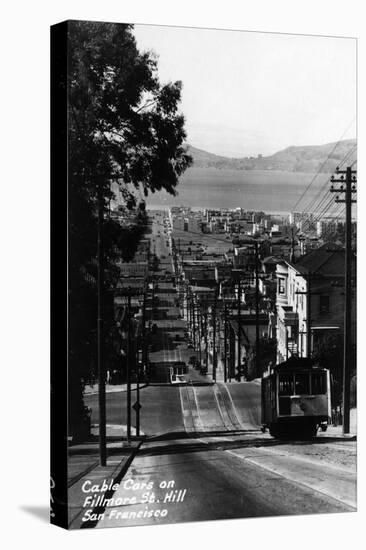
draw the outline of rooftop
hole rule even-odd
[[[318,248],[312,250],[304,256],[300,257],[295,264],[290,263],[295,269],[301,273],[306,273],[311,272],[324,275],[340,275],[344,273],[344,249],[340,246],[332,243],[326,243]]]

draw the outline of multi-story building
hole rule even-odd
[[[202,231],[202,222],[201,217],[192,215],[188,217],[188,231],[195,233],[201,233]]]
[[[327,335],[331,333],[343,333],[344,303],[344,249],[335,245],[326,244],[302,257],[295,263],[284,260],[278,263],[276,272],[277,280],[276,306],[277,314],[276,334],[277,338],[277,358],[278,362],[284,361],[291,356],[308,357],[315,351]]]
[[[325,221],[324,220],[320,220],[316,222],[316,233],[318,237],[322,237],[325,231],[327,225]]]
[[[174,216],[172,219],[172,226],[174,230],[177,230],[184,231],[185,227],[185,218],[182,216]]]
[[[243,246],[239,247],[234,247],[234,267],[244,269],[254,269],[255,263],[255,249],[251,246]]]
[[[141,261],[137,262],[133,261],[134,262],[120,262],[118,265],[120,272],[120,278],[142,278],[147,276],[148,270],[148,265],[146,261]]]
[[[199,286],[201,285],[215,287],[220,279],[221,281],[224,276],[230,276],[231,272],[231,266],[227,270],[227,264],[222,256],[218,254],[218,257],[205,256],[203,260],[188,260],[186,259],[181,262],[181,271],[185,280],[190,281],[192,285]]]
[[[304,213],[302,212],[293,212],[289,214],[289,222],[291,225],[295,225],[304,218]]]
[[[255,365],[256,329],[256,324],[257,320],[255,314],[247,310],[242,310],[240,317],[240,323],[237,311],[231,312],[229,323],[228,338],[229,361],[228,366],[231,377],[235,377],[238,369],[238,365],[242,365],[242,374],[247,378],[249,372],[253,373],[251,377],[260,376],[260,372],[256,372]],[[258,318],[259,324],[259,337],[262,338],[268,335],[268,314],[261,312]]]

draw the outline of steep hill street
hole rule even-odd
[[[140,427],[144,440],[126,473],[105,506],[85,508],[84,527],[98,527],[157,523],[162,520],[170,522],[293,514],[329,513],[356,510],[356,473],[355,466],[356,444],[353,438],[341,438],[338,431],[330,429],[310,442],[302,441],[283,442],[261,432],[260,403],[261,398],[259,381],[245,382],[213,382],[211,374],[202,375],[190,364],[186,377],[188,383],[177,385],[166,382],[143,384],[140,389]],[[176,288],[172,281],[155,283],[154,293],[156,304],[151,322],[156,325],[159,344],[149,354],[149,361],[153,363],[188,362],[194,353],[187,338],[186,324],[178,304]],[[107,433],[117,439],[126,436],[126,392],[124,387],[111,389],[107,394]],[[160,222],[155,221],[152,228],[151,245],[153,251],[160,259],[159,274],[171,275],[173,271],[171,252]],[[91,407],[94,433],[98,433],[98,397],[96,391],[86,395],[86,404]],[[133,384],[132,399],[134,403],[135,388]],[[133,427],[136,420],[132,414]]]

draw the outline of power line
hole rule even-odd
[[[344,205],[338,203],[338,208],[336,208],[335,215],[337,216],[334,221],[337,222],[340,218],[344,216],[345,212],[345,206],[342,206]]]
[[[320,221],[331,208],[332,207],[334,207],[334,201],[332,196],[330,199],[330,200],[318,216],[315,217],[314,222]]]
[[[334,202],[333,197],[330,196],[329,200],[323,208],[321,212],[319,213],[313,218],[312,219],[308,218],[305,222],[305,224],[308,224],[307,227],[303,227],[303,231],[309,230],[308,229],[311,223],[315,224],[323,218],[324,218],[328,211],[333,207],[334,207]],[[334,210],[333,214],[334,216],[335,212]]]
[[[328,189],[327,191],[319,203],[314,211],[315,212],[310,212],[306,218],[302,220],[302,230],[305,231],[309,229],[310,224],[315,223],[316,219],[316,217],[315,213],[318,212],[317,216],[318,214],[319,216],[319,210],[322,214],[324,207],[324,205],[328,205],[329,203],[329,198],[330,194]]]
[[[347,127],[347,129],[344,133],[340,139],[335,145],[333,149],[329,154],[327,158],[319,169],[310,183],[303,193],[299,200],[297,202],[294,208],[295,209],[296,207],[302,199],[321,171],[323,167],[329,159],[342,139],[343,136],[348,129]],[[346,161],[349,155],[350,156],[357,149],[357,145],[347,152],[347,153],[341,162],[339,166],[339,167],[343,165]],[[320,191],[326,186],[329,180],[329,175],[324,182]],[[303,211],[305,210],[307,209],[303,209]]]
[[[322,192],[323,190],[327,188],[329,181],[329,177],[328,175],[317,194],[309,203],[304,209],[303,207],[303,212],[307,212],[311,211],[312,208],[316,201],[318,197]],[[338,166],[340,169],[350,156],[357,150],[357,145],[356,145],[348,151],[343,159],[339,164]]]
[[[337,169],[336,174],[339,178],[331,177],[332,185],[331,192],[336,194],[336,202],[345,204],[346,210],[345,233],[345,291],[344,314],[344,330],[343,363],[343,433],[346,434],[350,432],[350,390],[352,370],[355,366],[353,344],[352,312],[351,311],[353,305],[352,300],[352,266],[353,262],[352,239],[352,203],[356,202],[354,195],[357,191],[357,172],[348,166],[345,171]],[[339,195],[344,197],[339,200]],[[338,187],[333,185],[338,183]]]
[[[322,170],[337,147],[343,138],[354,122],[356,118],[356,116],[355,116],[350,123],[332,149],[325,160],[322,164],[313,178],[300,197],[297,201],[292,210],[292,211],[296,211],[295,210],[302,199],[314,182],[319,174]]]
[[[331,194],[328,188],[329,178],[328,176],[321,188],[316,196],[309,203],[307,208],[307,213],[310,209],[310,215],[304,221],[304,223],[310,225],[310,223],[314,223],[314,219],[309,218],[314,214],[322,208],[324,207],[324,204],[330,194]],[[338,168],[340,168],[346,163],[348,159],[354,152],[357,148],[357,145],[348,151],[342,160],[339,164]],[[321,194],[325,189],[325,193],[320,201],[316,207],[314,208],[317,199]],[[304,209],[303,214],[306,212]],[[320,214],[324,216],[324,213]]]

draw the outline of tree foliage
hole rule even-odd
[[[68,36],[68,120],[69,198],[68,207],[69,229],[69,266],[70,372],[70,417],[77,422],[83,408],[80,387],[76,381],[88,377],[96,365],[97,263],[98,201],[102,198],[105,215],[111,202],[115,199],[115,188],[124,201],[126,225],[122,226],[110,216],[104,215],[103,230],[105,276],[106,285],[112,286],[118,274],[116,263],[119,258],[131,260],[146,227],[145,196],[163,189],[174,195],[180,174],[192,163],[184,145],[185,138],[184,117],[178,110],[182,87],[181,82],[161,84],[158,77],[156,55],[138,50],[131,25],[70,21]],[[111,324],[113,307],[105,306],[105,325]]]
[[[127,201],[133,205],[135,200],[132,189],[141,189],[145,195],[163,189],[174,194],[179,177],[192,161],[183,145],[185,137],[184,118],[178,111],[182,85],[180,81],[161,85],[157,73],[157,59],[150,53],[139,53],[130,25],[70,22],[69,102],[70,110],[70,139],[74,139],[71,154],[77,153],[77,161],[85,165],[85,159],[92,160],[84,169],[95,176],[95,169],[103,177],[108,173],[108,180],[123,184],[121,188]]]

